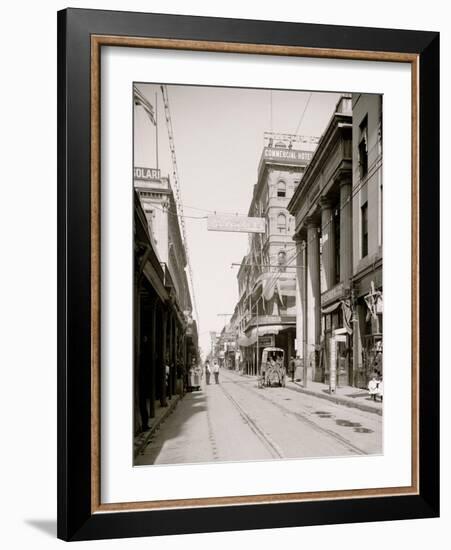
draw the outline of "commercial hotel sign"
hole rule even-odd
[[[272,159],[288,161],[300,161],[309,162],[313,156],[313,152],[299,150],[279,148],[265,148],[264,153],[265,159]]]

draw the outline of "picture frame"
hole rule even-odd
[[[81,540],[298,526],[435,517],[439,516],[439,236],[439,33],[431,32],[353,27],[76,9],[67,9],[58,13],[58,537],[64,540]],[[412,194],[408,198],[412,208],[412,447],[412,482],[410,487],[303,493],[274,494],[136,503],[130,502],[103,504],[100,498],[100,190],[100,51],[105,46],[242,54],[395,62],[410,64],[412,72]]]

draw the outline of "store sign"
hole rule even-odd
[[[250,217],[239,215],[214,215],[208,216],[207,229],[211,231],[238,232],[253,233],[265,233],[265,218],[254,217]]]
[[[264,153],[265,159],[271,159],[291,161],[305,161],[306,163],[310,161],[314,152],[289,149],[279,148],[265,148]]]
[[[321,295],[321,306],[323,307],[335,301],[344,297],[345,293],[344,283],[339,283]]]
[[[149,181],[156,180],[160,179],[161,175],[160,169],[153,168],[139,167],[134,167],[134,180]]]
[[[260,348],[270,347],[274,347],[275,343],[275,336],[273,335],[268,335],[264,336],[260,336],[258,339],[258,343]]]

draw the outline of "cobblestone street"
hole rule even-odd
[[[233,461],[377,454],[382,453],[382,416],[331,402],[324,399],[299,392],[295,387],[258,389],[256,378],[243,376],[221,368],[220,384],[202,385],[201,391],[189,393],[181,400],[174,412],[162,425],[136,460],[135,465],[193,463],[219,461]]]

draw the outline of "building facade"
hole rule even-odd
[[[175,393],[182,393],[187,369],[193,358],[199,361],[197,325],[192,316],[192,304],[186,270],[187,261],[178,220],[175,202],[169,178],[161,177],[160,170],[136,167],[134,185],[136,194],[135,217],[135,227],[140,229],[140,238],[135,231],[135,362],[136,369],[135,384],[136,403],[135,430],[145,429],[148,420],[155,416],[155,403],[159,401],[160,406],[165,406]],[[170,368],[166,376],[166,366]]]
[[[382,374],[383,340],[383,281],[382,277],[383,213],[382,144],[382,96],[374,94],[352,94],[353,122],[353,266],[353,291],[355,314],[353,341],[354,385],[365,387],[374,370]]]
[[[297,310],[296,329],[299,354],[305,367],[305,379],[324,383],[365,387],[376,355],[381,359],[382,318],[375,304],[373,313],[369,313],[368,303],[374,299],[382,307],[382,181],[381,112],[380,95],[359,95],[341,97],[302,180],[288,206],[289,211],[295,218],[295,239],[297,248]]]
[[[265,218],[265,233],[250,233],[249,238],[249,249],[241,264],[238,273],[239,300],[232,321],[235,332],[238,336],[237,343],[240,348],[240,360],[244,362],[246,372],[258,375],[262,349],[269,346],[276,346],[285,349],[286,363],[295,352],[296,322],[296,277],[295,266],[296,246],[292,239],[294,232],[294,218],[290,214],[287,207],[302,178],[307,165],[312,156],[318,140],[315,138],[267,133],[258,169],[258,176],[248,213],[249,217]]]
[[[337,329],[342,329],[344,336],[338,347],[337,354],[339,383],[347,384],[352,370],[350,348],[350,304],[352,268],[352,205],[351,201],[352,175],[352,102],[350,96],[341,98],[323,135],[301,183],[289,204],[289,210],[295,217],[295,239],[298,250],[297,265],[298,297],[297,339],[303,343],[299,350],[307,372],[307,379],[315,381],[328,381],[331,355],[331,339]]]

